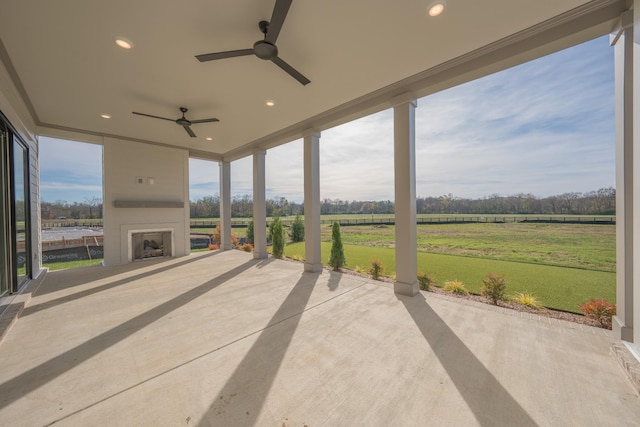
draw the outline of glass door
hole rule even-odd
[[[29,241],[28,237],[29,222],[27,221],[28,199],[27,171],[28,160],[26,148],[14,137],[12,146],[13,162],[12,179],[13,183],[12,187],[13,215],[13,227],[15,231],[15,262],[17,285],[18,287],[27,280],[29,268]]]
[[[29,155],[27,147],[15,134],[6,119],[0,113],[0,296],[16,292],[31,277],[31,270],[30,253],[29,186],[28,163]]]
[[[0,214],[0,296],[9,292],[11,280],[10,244],[9,233],[9,205],[8,201],[9,187],[8,160],[8,133],[0,120]]]

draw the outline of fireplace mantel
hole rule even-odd
[[[115,200],[113,204],[115,208],[184,208],[184,202],[180,201],[146,200]]]

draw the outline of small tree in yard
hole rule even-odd
[[[481,295],[489,299],[497,306],[499,300],[504,300],[505,298],[506,282],[503,275],[497,275],[490,273],[483,280],[483,285],[480,291]]]
[[[370,260],[369,274],[373,277],[372,278],[375,280],[379,280],[382,275],[384,272],[384,267],[381,260],[377,258],[374,258]]]
[[[285,244],[284,231],[280,218],[278,217],[273,221],[271,229],[272,251],[273,256],[277,258],[282,258],[284,254],[284,248]]]
[[[273,229],[275,225],[276,221],[280,221],[280,218],[278,214],[274,215],[272,221],[268,224],[267,235],[267,239],[273,241]]]
[[[247,243],[250,243],[252,246],[254,243],[254,223],[252,219],[247,225],[246,236]]]
[[[340,271],[342,267],[346,266],[346,260],[340,234],[340,227],[337,221],[333,223],[332,230],[332,244],[330,256],[329,260],[329,264],[333,269],[335,271]]]
[[[291,226],[290,237],[292,242],[300,242],[304,241],[304,236],[305,232],[304,227],[304,223],[302,219],[299,214],[296,214],[295,218]]]

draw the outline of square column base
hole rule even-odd
[[[321,263],[309,263],[305,262],[304,265],[304,271],[307,272],[315,273],[320,272],[323,270],[323,264]]]
[[[622,340],[622,341],[633,342],[633,328],[624,325],[621,320],[617,315],[612,318],[612,331],[614,334],[614,336]]]
[[[253,253],[253,258],[256,259],[266,259],[268,256],[268,252],[264,251],[265,252],[255,251]]]
[[[395,294],[403,295],[413,297],[419,293],[419,286],[417,280],[412,283],[394,282],[394,290]]]

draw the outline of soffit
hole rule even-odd
[[[270,17],[275,1],[239,0],[192,0],[180,2],[164,0],[111,0],[103,3],[78,0],[4,0],[0,20],[0,38],[6,52],[5,64],[15,71],[35,119],[45,134],[48,128],[98,135],[105,135],[187,148],[202,157],[244,156],[253,146],[274,146],[295,135],[300,129],[318,127],[327,113],[391,87],[395,93],[402,93],[404,83],[413,77],[586,4],[620,4],[614,1],[552,0],[519,1],[507,0],[448,0],[446,12],[438,18],[428,18],[426,11],[429,1],[345,0],[302,1],[294,0],[277,42],[281,57],[312,81],[304,87],[272,63],[251,56],[200,63],[194,55],[251,47],[261,36],[256,23]],[[192,125],[197,138],[190,138],[182,128],[170,122],[132,115],[134,111],[178,119],[180,106],[189,107],[188,119],[218,117],[221,122]],[[114,44],[115,36],[125,36],[134,43],[134,49],[125,52]],[[426,88],[414,85],[405,88],[413,93],[426,93]],[[267,98],[277,102],[274,108],[264,106]],[[99,117],[103,112],[113,115],[109,121]]]

